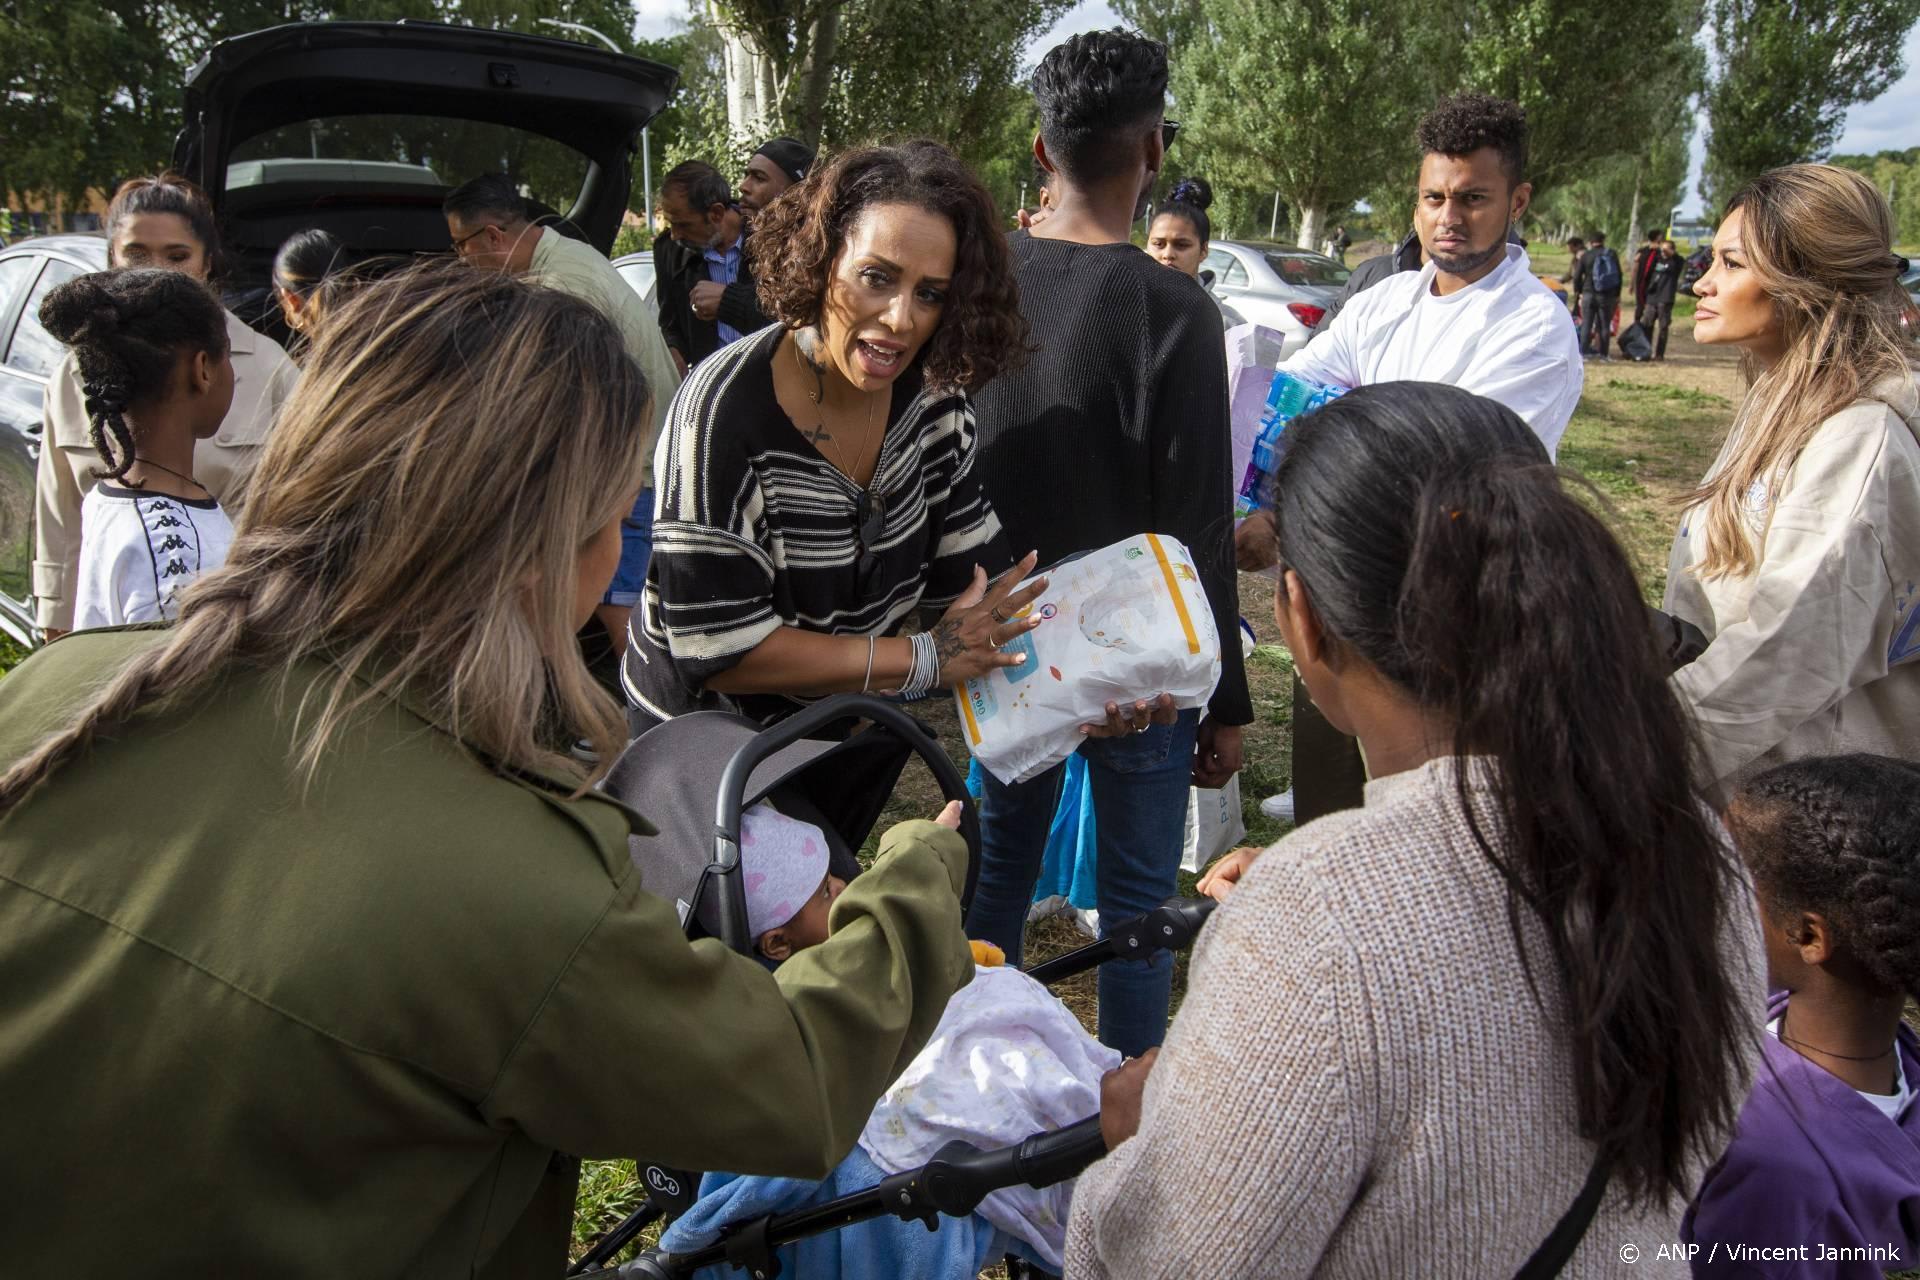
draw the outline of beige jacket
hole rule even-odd
[[[1920,543],[1920,392],[1912,377],[1890,381],[1823,423],[1802,455],[1774,487],[1756,486],[1747,501],[1759,568],[1747,576],[1703,580],[1692,571],[1704,554],[1699,508],[1687,512],[1671,550],[1666,610],[1699,626],[1712,642],[1701,657],[1674,675],[1674,687],[1699,722],[1710,782],[1723,790],[1772,765],[1811,755],[1866,751],[1920,761]]]
[[[55,369],[46,389],[45,425],[36,483],[33,578],[38,626],[71,631],[74,611],[73,584],[80,556],[82,499],[94,484],[92,472],[100,463],[90,439],[90,424],[85,413],[81,383],[73,355],[69,352]],[[274,375],[289,360],[281,346],[228,312],[227,326],[236,383],[232,405],[217,435],[195,446],[195,476],[237,521],[246,485],[290,379]]]
[[[1478,845],[1456,792],[1456,757],[1366,783],[1365,806],[1311,821],[1265,852],[1206,927],[1193,954],[1188,991],[1145,1086],[1137,1134],[1081,1175],[1071,1204],[1064,1273],[1075,1280],[1186,1280],[1190,1277],[1344,1280],[1497,1280],[1514,1275],[1580,1193],[1596,1153],[1579,1134],[1573,1066],[1555,985],[1541,981],[1545,1009],[1533,998],[1507,923],[1505,882]],[[1678,1240],[1683,1204],[1632,1205],[1615,1185],[1562,1275],[1568,1280],[1687,1280],[1686,1262],[1656,1257],[1655,1244]],[[1766,1008],[1758,919],[1745,883],[1729,884],[1720,953],[1755,1033],[1742,1050],[1742,1070],[1751,1073]],[[1473,761],[1467,787],[1482,827],[1499,838],[1497,774]],[[1544,931],[1528,920],[1535,973],[1549,973]],[[1630,1241],[1642,1251],[1637,1267],[1622,1266],[1617,1253]]]
[[[591,246],[570,239],[553,230],[543,229],[533,251],[528,278],[587,302],[608,316],[619,330],[630,355],[639,364],[651,391],[651,412],[646,434],[647,451],[650,457],[681,381],[656,319],[643,299],[630,287],[608,260]]]

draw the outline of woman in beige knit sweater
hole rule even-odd
[[[1360,737],[1373,772],[1364,807],[1307,824],[1258,859],[1239,858],[1211,874],[1216,886],[1240,882],[1201,939],[1186,1000],[1160,1053],[1109,1077],[1102,1109],[1112,1153],[1080,1179],[1066,1253],[1069,1276],[1422,1277],[1686,1275],[1686,1264],[1660,1257],[1704,1168],[1726,1143],[1757,1051],[1764,973],[1752,898],[1715,821],[1688,790],[1694,748],[1651,641],[1632,570],[1605,528],[1562,488],[1538,442],[1511,411],[1452,387],[1404,383],[1360,388],[1300,423],[1274,485],[1283,583],[1275,611],[1304,683],[1332,723]],[[1544,1244],[1563,1222],[1579,1243],[1558,1256]]]

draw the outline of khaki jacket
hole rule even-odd
[[[1920,396],[1912,377],[1890,381],[1825,422],[1795,463],[1775,486],[1758,486],[1748,495],[1749,535],[1758,554],[1758,569],[1746,576],[1703,581],[1692,569],[1704,557],[1699,508],[1686,513],[1671,552],[1665,609],[1701,628],[1711,641],[1703,656],[1673,676],[1674,688],[1698,721],[1710,781],[1723,790],[1768,767],[1804,756],[1863,751],[1920,761],[1920,502]]]
[[[604,313],[620,332],[629,354],[640,365],[651,394],[651,410],[644,437],[649,457],[652,453],[681,380],[656,319],[646,304],[605,257],[589,245],[568,238],[551,229],[542,229],[531,256],[529,279],[578,298]]]
[[[879,1093],[929,1038],[949,997],[973,972],[957,899],[967,858],[959,836],[925,821],[894,828],[875,863],[835,901],[830,939],[771,972],[715,942],[687,943],[671,903],[646,892],[627,838],[646,824],[614,801],[543,777],[500,775],[401,703],[380,703],[341,739],[309,786],[289,767],[290,722],[315,663],[279,698],[272,680],[237,668],[185,708],[148,712],[52,776],[0,821],[0,1127],[1,1275],[70,1274],[76,1247],[109,1239],[152,1275],[553,1278],[563,1274],[578,1157],[637,1157],[684,1168],[821,1178],[851,1149]],[[0,769],[68,720],[92,688],[165,630],[83,632],[52,644],[0,681]]]
[[[46,387],[44,442],[38,464],[35,511],[33,577],[37,624],[43,628],[72,629],[74,607],[73,586],[80,556],[82,500],[94,483],[92,473],[100,461],[93,447],[76,361],[70,351],[55,369]],[[289,359],[279,345],[228,312],[227,327],[235,378],[233,403],[217,435],[196,444],[194,474],[234,520],[238,518],[246,484],[277,413],[287,380],[273,376]]]

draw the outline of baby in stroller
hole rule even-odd
[[[1120,1063],[1120,1055],[1098,1043],[1045,986],[1017,970],[981,963],[972,982],[952,999],[932,1039],[878,1101],[855,1148],[825,1181],[706,1174],[697,1200],[662,1236],[661,1247],[681,1254],[711,1243],[737,1221],[818,1204],[924,1164],[947,1142],[959,1138],[986,1149],[1018,1143],[1034,1133],[1061,1128],[1098,1112],[1101,1077]],[[991,1193],[970,1218],[940,1218],[932,1231],[915,1220],[874,1219],[785,1246],[777,1252],[785,1275],[974,1277],[991,1262],[1011,1253],[1053,1273],[1059,1272],[1072,1182],[1039,1189],[1019,1185]],[[760,956],[773,964],[826,939],[828,908],[845,883],[829,869],[829,845],[820,829],[760,803],[742,814],[740,852],[749,928]]]

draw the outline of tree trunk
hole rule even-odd
[[[758,59],[759,86],[758,93],[759,112],[755,123],[748,133],[754,144],[768,136],[784,132],[782,105],[776,66],[773,59],[763,54]]]
[[[1635,182],[1630,211],[1627,237],[1622,249],[1632,248],[1636,253],[1642,239],[1641,213],[1642,197],[1642,178],[1640,165],[1636,164],[1635,173]]]
[[[1297,240],[1299,246],[1313,252],[1320,252],[1322,245],[1324,212],[1315,204],[1305,201],[1296,201],[1299,211],[1299,226]]]
[[[729,132],[736,136],[746,136],[757,133],[761,114],[760,99],[761,65],[764,60],[737,32],[725,31],[723,39],[723,59]]]
[[[787,114],[795,123],[799,137],[810,147],[817,149],[823,131],[841,19],[841,4],[825,7],[811,25],[808,35],[808,49],[805,64],[796,70],[798,98]]]

